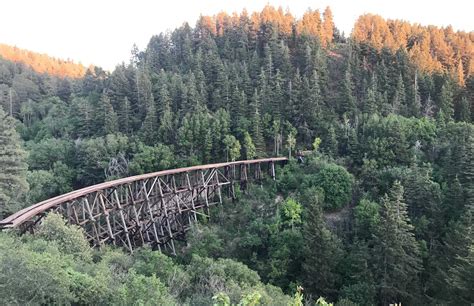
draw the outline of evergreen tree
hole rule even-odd
[[[272,82],[271,99],[272,105],[270,114],[277,120],[281,118],[281,111],[283,103],[284,98],[283,91],[283,80],[282,75],[281,75],[279,70],[277,70],[273,78],[272,77]]]
[[[471,107],[469,102],[466,97],[462,97],[461,101],[459,103],[457,114],[457,120],[466,122],[470,122],[471,120]]]
[[[456,71],[456,78],[459,85],[460,86],[465,86],[464,69],[463,70],[462,60],[460,59],[457,66]]]
[[[248,132],[245,132],[244,135],[244,144],[243,146],[245,154],[245,159],[253,159],[256,155],[256,149],[251,136]]]
[[[329,7],[326,7],[323,13],[323,17],[324,19],[322,25],[322,41],[324,46],[328,46],[332,42],[333,38],[334,25],[333,21],[333,17],[331,9]]]
[[[451,120],[453,117],[454,112],[453,103],[453,92],[451,86],[448,84],[443,84],[440,94],[438,104],[438,108],[437,117],[446,120]]]
[[[336,271],[336,267],[341,256],[340,241],[327,228],[323,219],[321,194],[316,194],[309,202],[304,222],[303,233],[306,242],[305,251],[305,260],[303,264],[303,268],[305,279],[305,290],[317,296],[322,296],[330,298],[334,298],[337,291],[337,285],[340,277]]]
[[[451,295],[453,300],[460,304],[472,304],[474,300],[474,294],[472,289],[472,285],[474,280],[474,202],[469,202],[459,222],[454,226],[454,230],[451,237],[448,236],[448,249],[451,250],[453,258],[452,263],[446,275],[446,281],[452,293]]]
[[[352,77],[351,68],[349,62],[345,72],[341,91],[340,92],[339,104],[340,104],[340,114],[346,114],[350,118],[354,118],[356,110],[356,105],[355,98],[353,94],[353,90],[354,86],[352,81]]]
[[[402,107],[406,107],[406,95],[404,83],[402,75],[400,74],[398,79],[392,104],[392,113],[397,114],[399,114]]]
[[[466,140],[462,154],[460,164],[460,169],[459,178],[463,187],[465,195],[466,203],[470,204],[474,203],[474,135],[471,134]]]
[[[157,137],[157,131],[158,127],[157,122],[157,117],[155,105],[156,104],[152,103],[147,108],[146,116],[141,127],[140,131],[142,140],[148,145],[154,145],[156,141]]]
[[[251,105],[252,113],[252,121],[251,132],[253,141],[255,145],[256,150],[256,154],[259,158],[265,155],[265,142],[263,136],[263,130],[261,121],[260,108],[260,98],[256,89],[252,99],[252,107]]]
[[[318,119],[321,114],[321,108],[323,104],[318,74],[316,70],[314,70],[311,76],[309,83],[309,91],[307,95],[305,95],[307,100],[306,107],[307,112],[306,113],[307,118],[306,121],[308,122],[310,129],[314,129],[317,123],[318,123]]]
[[[379,301],[384,305],[396,303],[409,304],[414,301],[417,294],[417,275],[420,270],[420,257],[418,245],[415,239],[413,231],[414,229],[410,222],[407,211],[407,207],[403,198],[403,188],[400,182],[396,181],[390,191],[390,193],[382,198],[382,205],[380,214],[381,218],[378,229],[375,236],[376,249],[374,253],[377,272]]]
[[[104,115],[103,119],[104,123],[104,133],[107,134],[112,134],[117,132],[118,130],[118,118],[116,113],[114,110],[109,97],[105,94],[103,94],[101,98],[101,102],[99,102],[103,105],[104,109]]]
[[[408,106],[407,116],[413,116],[418,117],[420,113],[421,105],[421,99],[419,91],[418,78],[418,74],[416,71],[415,74],[413,89],[413,98],[411,102]]]
[[[13,118],[5,114],[2,107],[0,107],[0,217],[3,218],[12,213],[26,206],[24,201],[28,188],[28,184],[26,180],[26,173],[27,167],[26,160],[26,152],[21,148],[19,136],[15,129],[15,122]]]
[[[367,89],[366,98],[364,106],[364,113],[368,115],[370,115],[374,114],[378,112],[378,106],[379,102],[378,100],[377,79],[374,73],[373,72],[369,86]]]
[[[135,126],[139,127],[147,114],[151,104],[154,104],[154,101],[152,89],[152,83],[150,79],[149,73],[145,67],[141,67],[138,69],[136,82],[137,94],[136,105],[132,105],[132,111],[137,115],[135,119]]]
[[[423,106],[422,115],[427,118],[433,118],[434,114],[434,107],[433,102],[430,95],[429,94]]]
[[[172,144],[174,139],[174,129],[173,114],[171,110],[171,103],[168,91],[166,87],[163,87],[160,92],[161,112],[158,132],[159,138],[163,143],[168,144]]]
[[[121,106],[119,110],[118,118],[119,124],[119,131],[125,134],[129,134],[131,131],[131,120],[132,122],[131,113],[131,107],[129,99],[126,97],[124,97]]]

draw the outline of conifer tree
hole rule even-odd
[[[279,70],[277,70],[272,80],[271,102],[272,103],[271,112],[270,114],[274,117],[272,118],[279,120],[281,117],[281,110],[283,103],[283,79],[281,74]]]
[[[101,98],[100,102],[103,106],[104,110],[104,115],[103,119],[104,123],[104,134],[112,134],[117,132],[118,130],[118,118],[116,112],[115,112],[108,96],[104,93]]]
[[[251,131],[253,141],[255,145],[256,151],[256,155],[260,157],[264,156],[265,152],[265,144],[263,136],[263,128],[261,123],[260,106],[260,98],[256,89],[252,99],[252,122]]]
[[[468,202],[461,219],[454,225],[452,233],[446,240],[448,245],[447,249],[451,251],[452,261],[446,276],[446,283],[449,287],[451,291],[451,295],[458,304],[471,304],[474,300],[474,293],[472,289],[472,285],[474,281],[474,202]]]
[[[0,107],[0,217],[3,218],[12,213],[28,205],[24,200],[28,189],[28,184],[26,180],[26,173],[27,167],[26,160],[26,152],[21,148],[19,136],[15,129],[15,122],[13,118],[5,114],[2,107]]]
[[[334,28],[333,17],[331,9],[329,7],[326,7],[323,13],[323,17],[324,19],[322,25],[322,33],[323,37],[322,38],[323,46],[328,46],[331,42],[332,44],[333,36],[333,32]]]
[[[308,101],[306,108],[307,121],[311,129],[314,129],[317,123],[318,118],[321,114],[321,109],[323,104],[321,90],[320,88],[318,72],[314,70],[309,81],[309,91],[306,97]]]
[[[377,79],[375,75],[373,72],[369,86],[367,89],[366,98],[364,106],[364,112],[365,114],[370,115],[377,113],[379,101],[378,100]]]
[[[142,139],[147,145],[152,145],[155,143],[156,139],[158,126],[157,121],[157,116],[156,112],[155,103],[151,103],[148,107],[147,109],[146,116],[143,122],[140,130]]]
[[[137,90],[137,104],[132,106],[132,111],[138,115],[136,119],[136,123],[139,127],[141,123],[144,119],[151,104],[154,103],[152,88],[152,83],[150,79],[148,71],[145,67],[139,67],[137,74],[136,86]]]
[[[169,105],[164,105],[163,107],[163,111],[161,115],[159,128],[158,131],[159,136],[161,141],[166,144],[171,144],[173,143],[174,135],[174,128],[173,115],[171,111],[171,109]]]
[[[375,236],[376,249],[374,253],[377,271],[379,301],[384,305],[396,303],[408,304],[412,301],[416,294],[417,275],[420,270],[420,257],[419,248],[413,232],[414,228],[411,224],[407,211],[407,206],[404,201],[403,194],[403,187],[397,180],[390,190],[390,193],[382,198],[382,205],[380,214],[381,218],[377,232]]]
[[[317,296],[334,297],[336,292],[336,285],[338,282],[339,276],[336,271],[336,266],[341,255],[340,242],[327,228],[323,219],[322,204],[322,195],[318,194],[312,198],[308,204],[307,212],[304,222],[303,233],[306,242],[305,251],[305,260],[303,264],[303,268],[305,277],[305,289]]]
[[[244,135],[244,142],[243,146],[245,154],[245,159],[253,159],[256,155],[256,149],[251,136],[248,132],[245,132]]]
[[[413,98],[411,102],[408,106],[408,110],[407,115],[409,116],[413,116],[418,117],[420,113],[421,105],[421,99],[419,91],[418,78],[418,74],[416,71],[415,74],[413,89]]]
[[[119,130],[123,133],[128,135],[131,131],[132,126],[131,125],[131,107],[129,99],[126,97],[124,97],[121,106],[119,110],[118,118],[119,124]]]
[[[443,84],[440,94],[438,104],[438,108],[437,117],[446,120],[451,120],[453,116],[454,112],[453,103],[453,92],[451,86],[448,84]]]
[[[355,98],[353,94],[353,90],[354,86],[352,81],[352,77],[351,68],[349,62],[345,72],[339,100],[340,107],[340,111],[341,115],[346,113],[349,118],[353,118],[355,115],[356,105]]]
[[[471,120],[471,113],[470,104],[466,97],[462,97],[461,101],[459,103],[457,114],[457,118],[459,121],[470,122]]]
[[[402,107],[406,107],[406,95],[405,88],[402,75],[400,73],[397,83],[392,103],[392,113],[397,114],[399,114]]]
[[[434,105],[430,95],[429,94],[423,106],[422,115],[427,118],[433,118],[434,112]]]
[[[469,135],[464,146],[463,152],[461,157],[459,178],[463,187],[465,195],[466,203],[469,204],[474,204],[474,135]]]
[[[456,75],[457,81],[460,87],[465,86],[464,70],[463,67],[461,59],[460,59],[456,68]]]

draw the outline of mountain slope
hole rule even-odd
[[[46,54],[37,53],[32,51],[10,46],[5,44],[0,44],[0,57],[12,61],[22,63],[30,67],[37,72],[42,73],[46,73],[57,76],[64,77],[79,78],[84,76],[87,70],[87,68],[81,64],[68,60],[63,60],[52,57]]]

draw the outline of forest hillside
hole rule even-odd
[[[0,211],[2,218],[28,205],[76,189],[112,179],[188,165],[272,156],[290,156],[290,163],[277,172],[277,181],[267,181],[210,212],[215,218],[201,220],[188,235],[175,258],[145,248],[132,256],[119,249],[90,250],[80,229],[68,226],[58,216],[50,215],[41,226],[39,236],[0,233],[0,297],[14,305],[34,300],[41,304],[128,304],[133,303],[202,305],[240,303],[244,305],[314,305],[320,296],[336,305],[440,305],[468,305],[473,303],[474,263],[474,115],[473,34],[445,28],[420,25],[368,15],[360,16],[350,37],[343,36],[334,23],[331,9],[308,10],[300,19],[281,9],[267,6],[260,12],[201,16],[194,26],[185,23],[179,28],[152,36],[145,50],[133,49],[131,62],[118,64],[111,73],[95,66],[76,79],[38,71],[18,61],[0,59]],[[304,163],[294,161],[295,150],[307,151]]]

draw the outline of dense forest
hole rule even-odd
[[[0,43],[0,57],[10,61],[21,63],[31,68],[38,73],[47,73],[51,75],[62,77],[78,78],[84,76],[87,68],[80,63],[76,63],[70,60],[62,60],[48,56],[47,54],[42,54]]]
[[[118,65],[110,74],[98,67],[89,68],[82,78],[64,78],[37,72],[23,63],[0,58],[0,216],[4,217],[18,209],[65,192],[107,180],[181,166],[268,156],[293,156],[296,149],[306,151],[304,164],[293,160],[277,173],[277,181],[265,182],[211,212],[219,217],[197,223],[176,258],[145,248],[131,255],[119,249],[91,250],[78,227],[66,226],[59,216],[51,215],[44,221],[37,235],[0,234],[0,296],[9,304],[107,304],[272,305],[325,305],[326,301],[339,305],[387,305],[394,302],[409,305],[468,305],[474,302],[474,220],[474,65],[472,33],[455,32],[450,28],[425,27],[371,15],[360,16],[350,37],[345,37],[333,24],[331,9],[308,11],[299,20],[286,11],[267,6],[260,13],[202,16],[193,28],[186,23],[172,31],[153,36],[145,50],[133,48],[131,62]]]

